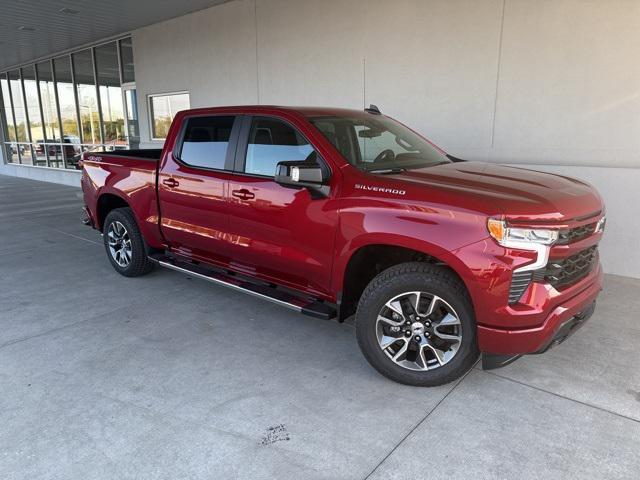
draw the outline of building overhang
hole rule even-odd
[[[169,0],[113,0],[106,2],[99,0],[7,0],[0,5],[0,71],[4,71],[16,66],[105,39],[130,32],[136,29],[217,5],[230,0],[191,0],[184,2]]]

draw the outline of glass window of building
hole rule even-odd
[[[66,56],[54,59],[54,67],[56,79],[56,86],[59,100],[60,114],[62,125],[62,134],[65,136],[72,136],[79,139],[77,114],[74,90],[72,80],[70,57]]]
[[[41,102],[42,106],[43,117],[44,137],[47,142],[59,142],[60,134],[58,122],[56,102],[52,68],[50,60],[37,64],[37,70]]]
[[[2,107],[2,117],[4,121],[6,135],[6,139],[10,142],[16,142],[16,137],[15,126],[13,116],[13,112],[11,106],[11,98],[8,80],[6,74],[0,74],[0,86],[2,93],[3,106]]]
[[[111,148],[124,148],[139,140],[134,71],[131,38],[125,38],[69,54],[25,65],[8,72],[0,72],[0,128],[4,129],[4,145],[0,145],[7,153],[6,158],[10,162],[42,166],[75,168],[83,151]]]
[[[137,93],[135,87],[131,88],[126,87],[124,90],[127,125],[127,136],[130,144],[139,144],[139,125],[138,120],[137,97]]]
[[[139,129],[136,88],[135,85],[135,76],[133,55],[132,42],[131,38],[126,38],[119,41],[121,60],[120,58],[122,84],[125,102],[125,111],[127,135],[127,139],[132,148],[137,148],[140,136]]]
[[[149,97],[150,118],[151,122],[152,138],[156,140],[162,140],[166,138],[171,124],[176,113],[180,111],[189,109],[190,105],[189,94],[185,92],[180,93],[153,95]]]
[[[34,151],[33,163],[36,165],[47,166],[46,154],[43,145],[45,139],[38,95],[38,89],[34,66],[29,66],[21,69],[26,103],[26,111],[29,125],[30,137],[33,143]]]
[[[57,157],[63,156],[68,167],[73,168],[76,163],[75,159],[81,152],[77,113],[70,57],[66,56],[54,59],[54,65],[55,77],[59,103],[60,114],[62,125],[62,136],[59,140],[62,144],[55,147],[54,151]]]
[[[131,38],[127,38],[120,41],[121,58],[122,76],[122,83],[130,83],[135,82],[134,64],[133,57],[132,41]]]
[[[40,142],[44,141],[44,134],[42,126],[42,121],[40,113],[38,94],[38,89],[36,81],[35,70],[34,66],[30,66],[22,68],[22,74],[26,105],[26,111],[28,115],[29,127],[31,134],[31,139],[35,142]]]
[[[120,84],[120,77],[117,44],[114,42],[100,46],[95,49],[97,76],[99,90],[104,130],[104,143],[108,146],[123,146],[127,145],[124,121],[124,115],[122,91]]]
[[[43,117],[43,128],[45,141],[45,145],[36,145],[36,156],[39,158],[43,156],[48,159],[48,166],[59,168],[63,166],[62,153],[61,148],[55,144],[60,142],[61,137],[57,112],[55,92],[55,86],[53,80],[53,73],[51,61],[45,61],[37,64],[36,68],[39,85],[40,98]]]
[[[15,70],[7,73],[10,86],[12,103],[14,112],[14,117],[16,124],[16,133],[18,142],[28,142],[27,129],[26,114],[23,101],[22,88],[19,71]]]
[[[18,148],[16,143],[16,133],[15,124],[13,116],[13,111],[11,105],[11,96],[9,86],[9,82],[6,74],[0,74],[0,87],[2,94],[2,99],[3,103],[1,107],[0,114],[1,118],[4,122],[5,134],[5,138],[8,142],[5,146],[7,161],[11,163],[19,163]]]
[[[8,75],[14,112],[14,117],[16,122],[17,146],[20,163],[31,165],[33,164],[33,157],[30,144],[28,142],[30,141],[27,118],[27,113],[24,102],[22,83],[19,70],[9,71]]]
[[[75,78],[82,136],[81,136],[83,144],[101,144],[100,124],[97,95],[94,75],[92,54],[90,49],[73,54],[73,63]]]

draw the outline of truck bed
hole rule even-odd
[[[130,205],[136,216],[140,221],[139,226],[145,238],[149,241],[161,238],[158,225],[159,218],[156,187],[158,165],[162,155],[162,149],[145,149],[143,150],[126,150],[95,152],[86,152],[82,154],[83,174],[81,181],[83,189],[85,204],[90,206],[89,211],[95,228],[101,229],[104,216],[101,211],[105,203],[114,202],[124,205]]]

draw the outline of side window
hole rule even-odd
[[[228,146],[235,118],[231,116],[212,116],[208,117],[194,117],[187,120],[187,124],[179,156],[180,160],[191,166],[215,169],[224,169]]]
[[[356,136],[355,131],[349,123],[344,121],[336,121],[336,119],[322,120],[324,119],[317,119],[312,122],[331,144],[344,156],[347,161],[353,165],[360,164],[358,146],[355,140]]]
[[[245,164],[245,173],[269,176],[274,176],[277,163],[282,161],[305,160],[312,157],[313,148],[299,132],[289,125],[277,119],[263,118],[254,118],[250,131]]]

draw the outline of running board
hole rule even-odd
[[[178,261],[174,258],[163,254],[150,255],[149,259],[163,267],[189,275],[194,277],[266,300],[292,310],[314,317],[328,320],[337,317],[336,309],[331,305],[318,300],[296,296],[271,286],[258,284],[232,275],[228,275],[203,266],[200,264]]]

